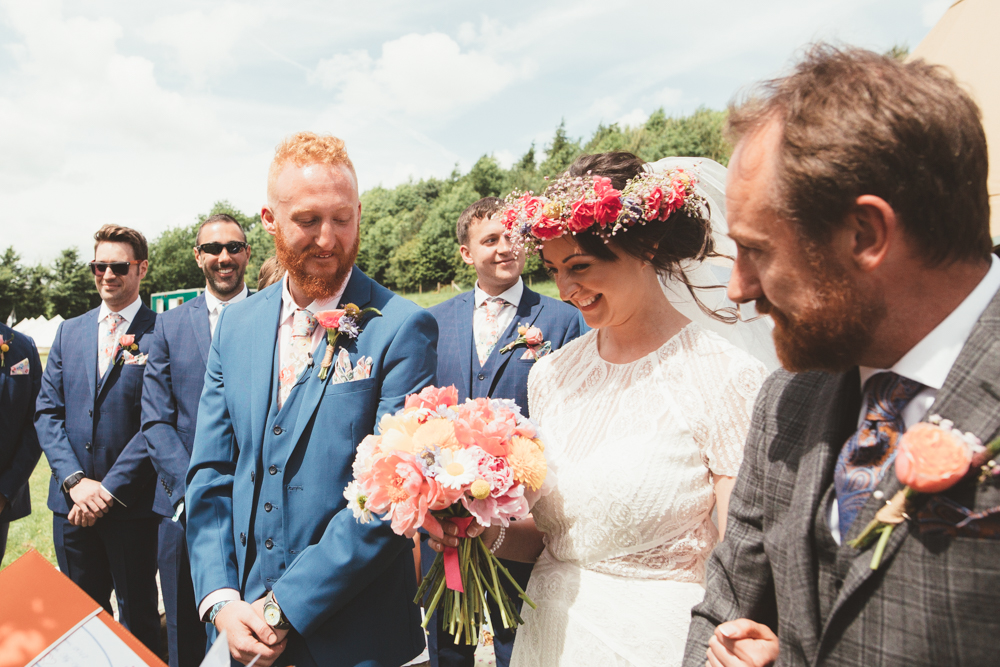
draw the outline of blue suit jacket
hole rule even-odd
[[[88,478],[100,481],[113,496],[120,500],[102,520],[152,517],[155,473],[146,450],[146,443],[140,430],[141,400],[144,366],[114,363],[99,381],[97,373],[98,318],[99,307],[60,324],[49,354],[36,407],[35,423],[40,443],[52,470],[48,506],[55,513],[68,514],[74,503],[61,486],[66,477],[81,469]],[[148,334],[153,328],[157,315],[142,304],[126,333],[134,335],[140,353],[149,353]]]
[[[153,509],[162,516],[172,516],[176,505],[185,495],[186,477],[194,441],[199,403],[204,385],[205,373],[211,342],[209,317],[204,295],[200,296],[158,316],[156,328],[149,336],[149,354],[144,375],[142,401],[142,429],[151,461],[159,477]]]
[[[473,374],[475,347],[473,332],[474,290],[463,293],[429,309],[439,324],[437,381],[441,385],[455,384],[461,402],[466,398],[491,397],[513,399],[521,409],[525,417],[529,415],[527,396],[527,379],[535,360],[521,358],[525,351],[522,346],[504,354],[499,353],[502,348],[516,339],[518,325],[537,326],[554,350],[573,340],[587,330],[578,310],[569,304],[538,294],[525,286],[514,320],[501,337],[481,370]]]
[[[19,333],[0,323],[0,338],[11,345],[4,357],[4,365],[0,370],[0,492],[7,500],[7,504],[0,516],[0,522],[8,522],[28,516],[31,512],[28,482],[41,454],[33,420],[34,406],[40,388],[42,369],[40,359],[34,342],[31,338]],[[28,359],[29,374],[10,376],[11,366]]]
[[[411,541],[393,534],[388,522],[359,523],[347,508],[343,490],[353,477],[352,465],[358,443],[375,429],[380,416],[402,409],[406,396],[435,381],[437,326],[430,314],[372,281],[355,266],[341,302],[380,308],[384,316],[365,319],[360,337],[343,341],[354,364],[362,355],[373,358],[370,378],[339,384],[318,380],[318,362],[298,388],[299,416],[287,436],[291,438],[286,460],[261,460],[273,385],[272,373],[281,307],[281,282],[225,310],[219,319],[209,356],[186,492],[187,535],[197,601],[219,588],[236,588],[247,601],[257,600],[271,587],[293,627],[303,636],[313,658],[321,665],[401,665],[420,653],[424,644],[418,607],[412,603],[416,590]],[[263,477],[281,474],[277,505],[283,530],[272,550],[261,535],[252,534]],[[280,575],[269,587],[248,575],[257,560]],[[325,336],[314,358],[322,360],[326,345]]]

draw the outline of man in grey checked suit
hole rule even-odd
[[[982,665],[996,662],[995,633],[1000,587],[1000,491],[995,482],[978,483],[977,470],[944,493],[918,496],[888,541],[878,569],[873,571],[873,546],[857,549],[848,544],[901,487],[894,470],[898,433],[936,413],[987,442],[1000,432],[1000,263],[990,252],[987,148],[977,106],[946,73],[920,62],[905,64],[867,51],[815,47],[788,77],[766,83],[729,114],[736,145],[729,169],[727,211],[738,254],[729,289],[730,298],[773,315],[775,342],[783,367],[766,382],[757,403],[740,473],[731,499],[726,535],[707,565],[705,599],[694,610],[684,665]]]

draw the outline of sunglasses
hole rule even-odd
[[[92,261],[88,263],[92,273],[96,276],[102,276],[109,268],[117,276],[124,276],[128,274],[131,266],[140,264],[142,260],[135,260],[131,261],[105,262]]]
[[[201,252],[213,255],[220,255],[224,247],[230,255],[234,255],[240,253],[249,246],[247,242],[232,241],[227,243],[210,242],[195,246],[195,249]]]

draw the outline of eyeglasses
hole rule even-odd
[[[113,273],[118,276],[124,276],[128,274],[131,266],[140,264],[142,260],[134,260],[132,261],[104,262],[92,261],[88,263],[92,273],[96,276],[102,276],[110,268]]]
[[[224,247],[230,255],[234,255],[240,253],[249,246],[247,242],[232,241],[227,243],[209,242],[194,247],[198,251],[213,255],[220,255]]]

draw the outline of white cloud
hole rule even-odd
[[[634,127],[644,125],[649,115],[640,108],[636,108],[630,112],[620,117],[616,122],[620,127]]]
[[[654,103],[657,107],[661,106],[667,109],[677,106],[682,101],[683,95],[683,91],[675,88],[665,87],[653,96]]]
[[[945,13],[955,0],[932,0],[924,3],[921,9],[921,15],[924,26],[929,28],[935,25]]]
[[[503,149],[505,150],[498,150],[493,152],[493,157],[501,168],[508,169],[520,158],[509,150]]]
[[[531,66],[501,63],[485,53],[474,51],[463,52],[457,42],[443,33],[418,34],[414,33],[383,43],[381,57],[375,60],[365,50],[339,54],[318,63],[312,79],[324,87],[335,90],[341,104],[359,108],[372,108],[418,115],[453,115],[465,107],[489,100],[517,79],[530,74]]]

